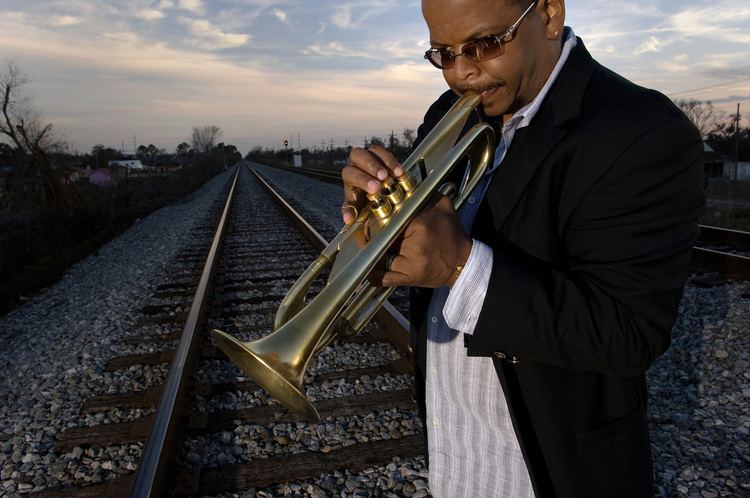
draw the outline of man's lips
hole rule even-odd
[[[492,97],[497,91],[499,89],[505,85],[502,83],[498,83],[492,85],[488,87],[470,87],[460,88],[459,91],[462,94],[468,91],[474,91],[481,94],[483,102]]]
[[[483,103],[486,103],[498,89],[499,87],[497,86],[492,87],[492,88],[485,90],[481,93]]]

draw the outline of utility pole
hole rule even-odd
[[[738,168],[739,160],[739,146],[740,132],[739,128],[740,124],[740,103],[737,103],[737,111],[735,117],[735,143],[734,152],[735,158],[732,177],[735,182],[737,181]]]

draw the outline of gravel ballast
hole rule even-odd
[[[109,358],[126,352],[128,347],[121,339],[138,331],[136,321],[140,309],[148,300],[156,285],[165,281],[176,254],[187,246],[196,227],[204,222],[209,210],[233,172],[233,168],[213,179],[196,192],[182,201],[162,208],[135,223],[131,228],[67,271],[59,282],[43,291],[23,306],[0,318],[0,364],[4,365],[0,387],[0,496],[14,496],[18,493],[58,486],[74,480],[97,482],[133,470],[141,445],[109,449],[93,448],[55,455],[50,449],[64,428],[131,418],[138,413],[125,412],[90,416],[79,415],[82,402],[92,395],[138,389],[164,375],[160,367],[104,373],[104,366]]]

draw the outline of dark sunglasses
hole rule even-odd
[[[454,66],[456,57],[463,56],[474,62],[482,62],[502,55],[505,51],[504,47],[505,43],[509,42],[513,39],[518,28],[523,20],[536,4],[535,0],[529,6],[512,26],[504,32],[499,34],[489,35],[476,40],[472,40],[461,47],[459,54],[455,54],[449,48],[431,48],[425,52],[424,58],[431,62],[437,69],[449,70]]]

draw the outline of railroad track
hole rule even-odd
[[[132,354],[111,358],[105,368],[132,388],[88,398],[83,404],[78,425],[58,435],[53,451],[76,460],[120,476],[102,483],[88,476],[66,483],[66,489],[46,489],[31,496],[128,496],[134,485],[144,497],[149,489],[164,490],[173,495],[212,495],[257,490],[257,497],[278,494],[321,496],[384,489],[383,496],[427,495],[421,431],[411,396],[410,363],[401,317],[372,328],[351,341],[338,343],[321,353],[307,375],[307,392],[321,412],[323,423],[314,426],[296,418],[271,400],[237,370],[213,346],[205,332],[215,327],[250,340],[268,333],[280,298],[303,269],[318,253],[321,236],[294,234],[285,230],[288,223],[277,204],[266,197],[259,181],[244,170],[238,182],[222,257],[215,270],[214,284],[206,286],[208,304],[197,324],[193,359],[185,360],[184,391],[175,396],[173,416],[163,425],[177,430],[160,438],[169,444],[153,446],[150,442],[152,422],[160,417],[157,405],[164,404],[168,365],[181,356],[178,342],[192,313],[190,305],[201,281],[207,253],[212,252],[215,223],[223,213],[223,206],[197,228],[205,240],[179,254],[175,272],[143,308],[137,335],[123,340]],[[676,494],[672,469],[689,464],[691,469],[710,468],[701,451],[684,445],[695,437],[714,451],[732,432],[705,443],[712,430],[678,412],[702,399],[703,379],[727,383],[723,371],[734,371],[729,361],[742,350],[730,348],[742,326],[742,313],[730,310],[727,320],[693,331],[694,324],[712,324],[719,318],[695,318],[695,307],[686,306],[685,315],[678,320],[673,347],[650,373],[652,418],[658,484]],[[709,267],[710,274],[691,277],[686,295],[699,306],[722,306],[715,296],[732,296],[731,306],[740,306],[749,295],[745,283],[728,283],[720,268]],[[750,486],[741,462],[720,469],[747,491]],[[696,353],[719,338],[721,358],[710,348],[705,354],[714,359],[704,364]],[[157,471],[138,489],[134,471],[138,468]],[[728,450],[740,453],[726,458],[727,462],[743,461],[742,441],[733,441]],[[155,382],[145,382],[137,372],[151,370]],[[687,398],[676,400],[677,412],[667,402],[669,395]],[[157,457],[139,465],[152,446]],[[743,418],[729,420],[732,427],[741,427]],[[251,218],[255,211],[264,213],[264,221]],[[717,371],[693,375],[709,366]],[[709,403],[724,403],[724,393]],[[680,455],[678,463],[671,462],[672,455]],[[714,392],[713,384],[707,384],[706,392]],[[700,405],[700,410],[712,409],[710,404]],[[276,234],[288,234],[275,241]]]
[[[346,469],[349,473],[390,464],[394,458],[417,458],[425,452],[411,388],[411,363],[408,348],[408,322],[388,304],[376,317],[379,326],[369,326],[357,337],[330,345],[311,366],[307,378],[308,393],[321,413],[322,424],[309,424],[268,398],[267,394],[238,371],[211,342],[207,331],[216,326],[249,341],[271,332],[275,311],[286,290],[326,242],[277,195],[268,193],[270,186],[246,168],[237,169],[214,239],[180,255],[185,271],[160,288],[153,302],[144,307],[143,327],[149,331],[128,340],[135,344],[152,343],[155,351],[111,358],[106,369],[117,370],[172,363],[164,383],[138,391],[103,395],[85,400],[81,415],[127,409],[145,411],[147,415],[120,422],[65,429],[53,448],[59,454],[82,450],[97,455],[114,446],[130,445],[136,454],[145,440],[136,473],[122,471],[123,476],[105,483],[34,493],[46,497],[210,495],[314,478],[323,473]],[[294,231],[294,223],[305,228]]]

